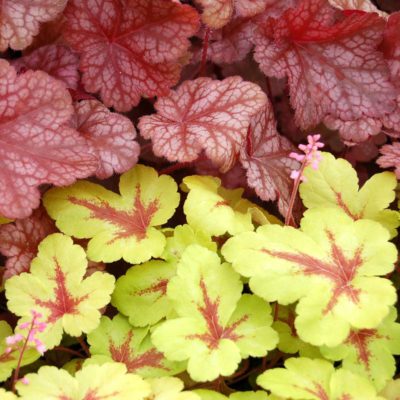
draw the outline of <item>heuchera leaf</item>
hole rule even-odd
[[[175,263],[179,261],[185,249],[192,244],[198,244],[212,251],[217,252],[217,245],[213,240],[212,242],[211,236],[207,234],[200,230],[195,230],[189,225],[185,224],[176,226],[173,230],[169,232],[165,249],[163,255],[160,257],[169,262],[175,262]]]
[[[130,120],[126,117],[117,113],[110,112],[102,103],[96,100],[85,100],[75,103],[75,116],[73,120],[73,126],[88,141],[98,157],[99,165],[95,174],[100,179],[104,179],[109,177],[115,173],[121,174],[134,166],[137,162],[140,149],[138,143],[134,140],[136,137],[136,131],[134,126]]]
[[[271,328],[272,319],[269,305],[255,295],[241,294],[243,285],[238,274],[233,271],[229,264],[220,264],[219,257],[214,253],[196,244],[186,248],[178,265],[176,277],[172,278],[168,285],[167,294],[172,302],[177,316],[160,324],[152,333],[152,340],[156,347],[163,352],[168,359],[179,361],[188,360],[187,370],[193,380],[200,381],[207,381],[215,379],[220,375],[227,376],[234,372],[242,358],[263,356],[277,344],[278,336]]]
[[[0,225],[7,224],[11,222],[13,221],[10,219],[5,218],[1,216],[0,217]]]
[[[195,161],[203,150],[208,158],[224,172],[232,167],[245,140],[251,117],[261,110],[266,103],[267,97],[258,85],[250,82],[243,81],[241,77],[236,76],[227,78],[221,81],[208,78],[199,78],[195,80],[183,82],[176,91],[171,91],[167,97],[159,98],[155,104],[157,114],[141,117],[139,124],[140,134],[147,139],[151,139],[153,143],[153,150],[156,155],[165,157],[170,161],[186,162]]]
[[[290,177],[291,171],[299,168],[299,163],[294,159],[289,157],[289,153],[294,151],[294,147],[289,140],[279,134],[276,129],[276,124],[271,104],[269,103],[256,115],[252,119],[249,129],[247,139],[247,145],[242,148],[240,155],[240,160],[243,166],[247,171],[247,181],[249,186],[255,189],[256,193],[262,200],[269,201],[273,201],[278,200],[278,206],[282,215],[286,215],[293,183],[293,181]]]
[[[112,298],[112,304],[123,314],[129,317],[129,321],[132,325],[141,327],[148,325],[153,325],[165,317],[171,312],[172,306],[166,295],[167,287],[169,280],[176,275],[176,264],[157,260],[153,260],[146,263],[132,267],[121,277],[117,280],[115,289]]]
[[[24,272],[28,272],[32,259],[36,256],[39,243],[48,235],[55,232],[54,224],[43,209],[39,208],[33,212],[31,216],[25,219],[17,220],[13,223],[4,226],[0,226],[0,253],[7,257],[3,279],[7,279],[12,276]]]
[[[31,319],[31,310],[36,310],[42,314],[47,324],[46,331],[37,334],[49,350],[61,342],[63,330],[71,336],[80,336],[82,332],[87,333],[96,328],[100,320],[100,309],[109,303],[111,294],[114,288],[115,279],[112,275],[102,272],[95,272],[90,277],[83,279],[87,266],[86,255],[82,247],[73,244],[71,238],[58,233],[47,236],[39,246],[38,256],[32,261],[30,272],[15,276],[6,281],[5,286],[9,310],[21,317],[23,321]]]
[[[99,92],[103,102],[107,107],[113,107],[118,111],[127,111],[138,104],[142,95],[149,97],[167,94],[170,87],[177,83],[182,65],[180,58],[184,56],[189,44],[188,38],[196,33],[198,26],[198,14],[192,7],[169,0],[109,0],[91,1],[70,0],[65,11],[67,21],[64,36],[72,48],[79,52],[81,56],[80,69],[83,75],[82,81],[86,90],[93,93]]]
[[[383,168],[395,168],[395,173],[398,179],[400,179],[400,142],[394,142],[394,143],[382,146],[380,149],[381,156],[377,160],[378,165]]]
[[[275,400],[266,393],[267,392],[261,391],[253,392],[255,391],[249,391],[233,393],[228,397],[214,391],[206,389],[198,389],[193,391],[201,396],[201,400],[257,400]]]
[[[0,72],[2,96],[0,100],[0,176],[0,214],[9,218],[24,218],[29,216],[32,210],[39,205],[40,194],[36,186],[46,183],[50,183],[61,186],[71,184],[77,178],[87,177],[93,173],[97,166],[96,156],[92,155],[86,141],[74,130],[66,126],[73,112],[70,95],[63,84],[41,71],[29,71],[17,77],[16,71],[4,60],[0,60]]]
[[[368,380],[349,371],[343,369],[337,370],[327,361],[320,359],[313,360],[305,358],[292,358],[285,361],[285,368],[278,368],[269,370],[260,375],[257,379],[257,383],[262,387],[269,390],[274,394],[295,399],[310,400],[321,400],[325,399],[334,400],[385,400],[381,397],[377,396],[376,390]]]
[[[342,10],[358,10],[368,12],[374,12],[378,13],[381,17],[388,17],[388,14],[380,10],[369,0],[328,0],[331,5]]]
[[[53,44],[38,48],[31,53],[15,60],[12,64],[13,66],[19,73],[28,70],[41,70],[47,73],[51,76],[65,83],[68,88],[77,90],[79,79],[79,73],[78,69],[79,63],[79,59],[78,55],[72,52],[70,48],[59,44]]]
[[[334,346],[343,342],[350,332],[350,328],[366,329],[376,328],[389,312],[389,308],[396,300],[395,289],[390,281],[376,276],[386,274],[393,270],[397,255],[395,246],[388,242],[389,236],[388,231],[379,224],[370,220],[361,220],[355,221],[342,211],[335,209],[315,209],[306,211],[299,230],[288,226],[268,225],[260,226],[256,232],[246,232],[229,239],[222,249],[222,253],[238,272],[247,277],[251,277],[250,286],[253,292],[269,301],[277,301],[285,305],[299,300],[296,310],[297,314],[295,325],[298,334],[301,339],[312,344]]]
[[[16,395],[14,393],[4,390],[6,389],[0,388],[0,398],[3,400],[16,400],[18,399]]]
[[[383,389],[388,381],[392,378],[396,370],[396,364],[392,354],[400,354],[400,324],[395,323],[397,315],[396,310],[393,308],[381,324],[375,329],[364,329],[358,330],[352,329],[349,334],[344,343],[336,347],[330,348],[325,346],[321,347],[321,353],[325,358],[336,361],[341,360],[344,368],[360,375],[364,376],[373,383],[378,390]]]
[[[396,228],[399,226],[399,217],[396,211],[386,209],[395,199],[395,191],[397,183],[395,175],[389,172],[380,173],[374,175],[359,189],[357,172],[353,168],[350,163],[343,159],[337,159],[329,153],[323,152],[321,161],[316,171],[310,166],[305,168],[304,175],[307,180],[300,185],[299,191],[304,204],[308,208],[339,208],[342,210],[354,220],[365,219],[370,219],[378,222],[388,229],[392,237],[397,234]]]
[[[21,351],[23,346],[21,342],[17,346],[13,346],[11,352],[6,351],[9,346],[6,342],[6,337],[13,335],[13,331],[7,322],[0,320],[0,382],[5,381],[11,374],[13,370],[17,366]],[[27,365],[32,363],[40,357],[39,353],[35,349],[28,347],[24,352],[21,362],[21,366]],[[0,399],[3,400],[2,394],[0,390]]]
[[[160,378],[146,379],[149,384],[151,385],[152,395],[151,399],[158,400],[201,400],[200,396],[196,393],[187,391],[183,391],[184,385],[182,381],[177,378],[171,377],[164,377]]]
[[[390,381],[385,388],[380,394],[387,400],[398,400],[398,396],[400,392],[400,378],[396,380]]]
[[[287,10],[279,19],[269,19],[260,25],[255,38],[255,57],[264,73],[279,78],[288,77],[291,100],[297,123],[302,129],[316,125],[327,115],[346,121],[367,117],[380,117],[394,110],[396,94],[389,78],[389,72],[382,54],[376,50],[382,38],[385,21],[376,14],[355,12],[348,14],[343,13],[342,18],[339,22],[333,23],[335,14],[339,11],[332,8],[326,0],[301,0],[296,8]]]
[[[39,0],[35,1],[13,0],[4,0],[1,5],[0,40],[0,52],[5,51],[9,45],[13,50],[21,50],[28,46],[32,41],[34,36],[39,32],[40,23],[52,20],[60,13],[62,12],[68,0]]]
[[[153,168],[138,165],[121,176],[119,185],[120,195],[107,190],[100,185],[85,181],[81,181],[67,188],[53,188],[44,195],[44,204],[50,216],[56,220],[57,227],[63,232],[78,238],[90,238],[87,250],[88,258],[93,261],[113,262],[122,258],[131,264],[140,263],[161,255],[165,246],[165,236],[155,227],[165,223],[173,214],[179,203],[179,196],[176,183],[172,178],[166,175],[159,176]]]
[[[26,374],[27,384],[20,382],[17,385],[17,389],[20,396],[25,400],[51,399],[74,400],[94,400],[107,399],[130,400],[144,400],[151,392],[150,385],[137,375],[133,374],[127,373],[125,365],[120,363],[108,363],[101,365],[91,365],[85,366],[72,377],[67,371],[50,366],[41,367],[37,373]]]
[[[237,15],[244,17],[250,17],[260,13],[264,10],[268,1],[264,0],[196,0],[203,8],[202,19],[205,24],[214,29],[221,28],[229,22],[235,11]]]
[[[218,236],[228,232],[233,235],[241,232],[253,230],[252,216],[248,209],[242,207],[242,199],[243,189],[226,189],[220,186],[221,182],[219,178],[208,176],[188,176],[183,179],[182,189],[188,193],[187,197],[184,204],[184,212],[187,218],[187,221],[194,229],[202,231],[213,236]]]
[[[107,317],[102,317],[99,326],[87,336],[90,347],[91,357],[86,361],[89,363],[101,364],[112,361],[124,363],[129,373],[135,373],[145,378],[151,378],[177,374],[185,369],[185,364],[169,361],[151,343],[147,328],[133,328],[125,317],[119,314],[111,320]]]

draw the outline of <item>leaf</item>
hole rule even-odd
[[[257,113],[265,105],[267,98],[258,85],[244,81],[239,76],[227,78],[221,81],[208,78],[199,78],[195,80],[183,82],[176,91],[171,91],[167,97],[159,98],[155,104],[157,114],[141,117],[139,124],[140,133],[144,138],[152,140],[154,153],[158,156],[163,156],[170,161],[187,162],[196,160],[202,151],[224,172],[231,168],[245,140],[251,117]]]
[[[150,387],[143,379],[136,375],[127,373],[126,368],[122,363],[109,363],[101,365],[91,365],[85,366],[72,377],[69,373],[64,370],[48,366],[41,367],[37,373],[32,373],[25,375],[29,383],[25,384],[21,382],[17,382],[17,389],[20,396],[25,400],[49,399],[82,400],[97,400],[110,398],[114,398],[120,400],[145,400],[150,393]]]
[[[15,276],[7,280],[5,285],[8,309],[15,314],[21,317],[23,322],[31,319],[31,309],[42,313],[47,326],[44,332],[37,335],[44,343],[48,350],[61,343],[63,330],[71,336],[79,336],[83,333],[87,333],[96,328],[100,320],[100,309],[109,303],[111,294],[114,288],[115,279],[112,275],[102,272],[96,272],[87,278],[83,279],[87,267],[86,254],[80,246],[73,244],[72,238],[57,233],[47,236],[39,246],[38,256],[32,261],[30,272]]]
[[[155,227],[163,224],[170,219],[179,203],[179,196],[176,183],[172,178],[166,175],[158,176],[154,168],[138,165],[124,174],[120,178],[119,188],[121,195],[107,190],[101,186],[87,181],[81,181],[67,188],[55,188],[48,191],[44,197],[44,204],[50,216],[56,220],[57,227],[63,232],[78,238],[90,238],[87,250],[88,258],[93,261],[113,262],[122,258],[128,262],[134,264],[146,261],[153,257],[160,257],[165,247],[165,236]]]
[[[213,241],[209,235],[200,230],[194,230],[190,225],[184,224],[186,225],[177,225],[174,229],[170,231],[166,241],[166,246],[163,255],[160,257],[169,262],[173,262],[175,263],[179,261],[185,249],[192,244],[198,244],[212,251],[217,252],[217,244]]]
[[[13,370],[17,367],[19,359],[23,345],[21,342],[14,346],[13,346],[11,351],[6,351],[9,346],[6,342],[6,337],[13,335],[12,329],[6,321],[0,320],[0,382],[5,381],[11,374]],[[37,360],[40,356],[38,352],[34,349],[29,347],[24,351],[21,362],[21,366],[27,365],[32,363]],[[0,399],[3,400],[2,394],[0,390]]]
[[[50,21],[55,18],[58,14],[62,12],[68,0],[40,0],[32,2],[27,2],[23,0],[3,0],[1,7],[0,40],[0,52],[5,51],[9,45],[13,50],[21,50],[25,48],[32,42],[33,38],[39,31],[40,23]]]
[[[295,150],[295,149],[288,139],[278,134],[271,104],[268,102],[266,106],[256,115],[252,119],[247,138],[247,146],[243,146],[240,156],[240,160],[243,166],[247,171],[247,181],[249,186],[255,189],[258,196],[265,201],[273,201],[278,200],[278,206],[282,215],[286,215],[293,184],[290,174],[292,170],[298,169],[299,163],[294,159],[289,157],[289,153]]]
[[[319,359],[313,360],[305,358],[292,358],[285,361],[285,368],[270,369],[262,374],[257,378],[257,383],[262,387],[269,390],[274,394],[285,397],[289,396],[294,399],[311,400],[327,399],[332,400],[385,400],[377,395],[375,389],[369,381],[362,377],[345,370],[335,370],[333,366],[327,361]]]
[[[342,10],[358,10],[368,12],[374,12],[378,13],[381,17],[388,17],[388,14],[380,10],[369,0],[328,0],[331,5]]]
[[[171,377],[164,377],[160,378],[149,379],[146,381],[150,384],[152,391],[152,399],[157,400],[201,400],[200,396],[193,392],[183,391],[184,385],[182,381],[177,378]]]
[[[48,235],[55,232],[55,227],[51,220],[47,215],[44,209],[40,208],[33,212],[31,216],[25,219],[17,220],[13,223],[4,226],[0,226],[0,253],[7,257],[3,279],[7,279],[14,275],[29,271],[30,263],[37,253],[37,248],[40,242]]]
[[[182,58],[185,54],[189,45],[189,37],[195,34],[198,28],[198,14],[193,8],[168,0],[155,0],[150,2],[146,0],[102,0],[88,3],[77,0],[73,0],[68,3],[65,13],[67,20],[64,35],[71,47],[81,55],[80,69],[83,75],[82,81],[86,90],[92,93],[99,92],[102,100],[106,107],[113,107],[118,111],[128,111],[139,103],[141,96],[152,97],[167,94],[169,88],[177,83],[182,65]]]
[[[388,381],[393,377],[396,371],[396,365],[395,360],[392,354],[400,354],[400,324],[395,323],[397,314],[395,309],[391,309],[389,314],[381,324],[375,329],[364,329],[358,330],[352,329],[349,334],[344,343],[338,346],[331,348],[324,346],[321,348],[321,352],[324,357],[328,359],[337,361],[342,360],[342,364],[345,369],[366,377],[369,381],[373,382],[375,387],[379,390],[383,389]]]
[[[389,242],[389,232],[376,222],[364,219],[355,221],[342,211],[335,209],[313,209],[306,212],[302,220],[300,230],[287,226],[265,225],[258,228],[257,232],[246,232],[229,239],[222,248],[222,253],[226,260],[233,263],[234,269],[245,277],[250,277],[250,287],[253,292],[268,301],[276,301],[284,305],[299,301],[296,309],[297,317],[295,323],[296,330],[301,339],[316,346],[322,345],[335,346],[343,342],[349,334],[351,328],[364,329],[376,328],[388,314],[389,308],[396,301],[395,290],[390,280],[377,277],[388,273],[393,270],[397,255],[395,246]]]
[[[229,22],[234,12],[243,17],[251,17],[262,12],[266,6],[266,0],[196,0],[203,8],[202,19],[205,24],[207,24],[210,28],[217,29],[221,28]]]
[[[354,220],[365,219],[370,219],[378,222],[388,229],[392,237],[397,234],[396,229],[399,225],[398,212],[387,209],[391,203],[395,200],[395,191],[397,183],[395,176],[390,171],[373,175],[359,190],[359,182],[356,170],[345,159],[337,159],[329,153],[323,152],[317,171],[310,167],[305,167],[304,174],[307,180],[300,185],[299,192],[304,204],[308,208],[334,208],[341,209]]]
[[[130,120],[126,117],[117,113],[110,112],[102,103],[96,100],[85,100],[75,103],[75,109],[74,128],[80,132],[81,136],[85,137],[95,152],[99,160],[99,165],[96,172],[96,176],[100,179],[105,179],[116,173],[120,174],[132,168],[137,162],[140,150],[138,143],[134,140],[136,137],[136,131],[134,126]]]
[[[400,392],[400,379],[396,379],[389,382],[385,388],[380,394],[387,400],[398,400],[398,395]]]
[[[207,381],[215,379],[220,375],[229,376],[234,372],[242,358],[264,356],[277,345],[278,337],[270,327],[272,322],[269,305],[256,296],[242,294],[242,285],[239,275],[234,272],[228,264],[220,264],[219,258],[215,253],[197,245],[192,245],[185,250],[177,268],[177,275],[168,284],[167,295],[172,302],[177,316],[162,323],[152,332],[152,342],[169,360],[183,361],[188,360],[187,370],[192,379],[198,381]]]
[[[93,173],[97,165],[96,158],[91,154],[84,138],[80,137],[77,132],[66,126],[73,112],[70,97],[64,85],[40,71],[29,71],[17,77],[15,70],[4,60],[0,60],[0,76],[2,83],[2,95],[0,101],[0,109],[3,110],[0,119],[0,214],[11,219],[28,217],[33,209],[39,206],[40,194],[36,186],[47,183],[51,183],[58,186],[71,184],[77,178],[87,177]]]
[[[229,400],[273,400],[273,398],[268,396],[266,392],[262,391],[247,391],[243,392],[239,392],[233,393],[229,396]],[[228,397],[221,394],[212,390],[204,389],[197,389],[193,392],[201,396],[201,400],[228,400]]]
[[[0,225],[7,224],[13,221],[11,220],[0,216]]]
[[[395,168],[395,173],[397,178],[400,179],[400,142],[393,142],[392,144],[384,145],[380,149],[381,156],[378,158],[377,163],[380,167],[385,168]]]
[[[398,77],[400,76],[400,45],[399,41],[400,37],[400,12],[395,12],[390,15],[386,25],[383,37],[383,41],[381,45],[381,49],[388,64],[392,79],[397,88],[399,85]]]
[[[3,400],[17,400],[17,396],[13,393],[5,390],[6,389],[0,388],[0,398]]]
[[[79,59],[78,55],[72,52],[70,48],[59,44],[53,44],[40,47],[29,54],[15,60],[12,64],[18,73],[24,72],[27,70],[41,70],[47,73],[51,76],[65,83],[68,88],[77,90],[80,77],[78,69],[79,63]]]
[[[125,275],[118,278],[112,298],[112,304],[123,314],[129,317],[129,322],[134,326],[140,326],[153,325],[170,314],[172,307],[170,301],[166,296],[167,286],[170,279],[176,275],[176,265],[158,260],[153,260],[130,268]]]
[[[202,231],[212,236],[220,236],[227,232],[233,235],[241,232],[253,230],[252,216],[248,208],[242,208],[243,199],[241,197],[244,189],[226,189],[220,186],[221,182],[219,178],[208,176],[188,176],[183,179],[182,189],[188,194],[184,204],[184,212],[190,226],[197,230]]]
[[[298,125],[303,129],[317,125],[327,115],[346,121],[352,121],[364,117],[379,118],[394,110],[396,94],[390,81],[389,72],[382,54],[376,50],[382,39],[385,21],[374,13],[343,13],[340,21],[334,23],[336,12],[325,0],[301,0],[296,8],[287,10],[279,19],[269,19],[260,25],[258,32],[255,36],[255,57],[265,75],[279,78],[288,77],[291,103],[295,111],[295,118]]]
[[[102,317],[99,326],[93,331],[88,334],[88,341],[90,345],[91,357],[86,362],[97,364],[101,364],[112,361],[124,363],[128,372],[137,374],[145,378],[155,378],[170,375],[174,375],[184,370],[185,366],[180,363],[172,362],[165,359],[164,355],[157,350],[151,342],[148,333],[148,328],[133,328],[125,317],[119,314],[111,320],[107,317]]]

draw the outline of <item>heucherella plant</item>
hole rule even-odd
[[[128,262],[139,263],[161,255],[165,246],[165,235],[156,227],[165,223],[173,214],[179,203],[179,196],[176,183],[172,178],[166,175],[159,176],[153,168],[138,165],[121,176],[119,185],[120,195],[110,191],[97,184],[85,181],[81,181],[67,188],[54,188],[47,192],[43,202],[50,216],[56,220],[57,227],[64,233],[80,239],[89,239],[87,253],[89,259],[95,261],[112,262],[122,258]]]
[[[219,257],[214,253],[198,245],[192,245],[187,248],[178,264],[176,277],[172,278],[168,284],[167,295],[172,302],[176,317],[172,317],[155,328],[152,334],[152,340],[156,347],[165,354],[168,359],[179,361],[188,360],[187,370],[193,380],[206,381],[215,379],[220,375],[227,376],[234,372],[242,358],[264,356],[277,345],[278,337],[271,327],[272,320],[270,306],[257,296],[242,293],[243,285],[238,274],[226,263],[221,264]]]

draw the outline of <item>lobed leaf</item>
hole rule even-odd
[[[83,333],[87,333],[96,328],[100,321],[100,309],[109,303],[111,294],[114,288],[115,279],[112,275],[102,272],[95,272],[90,277],[83,279],[87,266],[86,254],[80,246],[74,245],[70,237],[57,233],[48,236],[39,244],[38,255],[32,262],[30,272],[15,276],[6,281],[5,286],[8,309],[15,314],[22,317],[22,321],[31,320],[31,310],[36,310],[42,314],[47,326],[43,333],[38,333],[38,337],[43,341],[48,350],[61,343],[63,330],[71,336],[79,336]]]
[[[150,384],[152,392],[152,399],[157,400],[201,400],[200,396],[193,392],[189,391],[184,391],[184,385],[182,381],[177,378],[171,377],[164,377],[162,378],[156,378],[146,380]]]
[[[393,173],[386,172],[373,175],[359,190],[357,171],[344,159],[336,159],[329,153],[323,152],[321,161],[316,171],[311,166],[305,167],[304,174],[306,181],[299,186],[299,191],[304,204],[308,208],[337,208],[342,210],[354,220],[365,219],[370,219],[378,222],[388,229],[392,237],[397,234],[396,229],[399,225],[398,213],[392,210],[388,210],[389,205],[394,201],[397,182],[396,178]]]
[[[228,264],[221,264],[218,255],[198,245],[192,245],[185,250],[177,268],[177,275],[168,283],[167,296],[172,301],[176,316],[160,324],[152,333],[152,340],[156,347],[163,352],[168,359],[179,361],[188,360],[187,370],[193,380],[200,381],[213,380],[220,375],[227,376],[234,372],[242,358],[263,356],[270,350],[274,348],[278,340],[276,333],[270,327],[272,322],[269,305],[256,296],[248,295],[241,295],[242,285],[239,275],[234,272]]]
[[[0,72],[2,96],[0,100],[0,214],[11,219],[28,217],[34,208],[39,206],[40,194],[37,187],[42,184],[49,183],[59,186],[71,184],[78,178],[88,177],[96,170],[97,161],[86,142],[77,132],[66,126],[73,114],[71,99],[63,83],[58,81],[41,71],[28,71],[18,77],[15,70],[4,60],[0,60]]]
[[[122,258],[128,262],[135,264],[146,261],[153,257],[160,257],[165,247],[165,236],[155,227],[165,223],[173,214],[179,202],[179,196],[176,183],[172,178],[166,175],[159,176],[153,168],[138,165],[121,176],[119,185],[120,195],[107,190],[100,185],[85,181],[81,181],[69,187],[60,189],[56,188],[49,190],[44,197],[44,204],[50,216],[56,220],[57,227],[63,232],[78,238],[90,239],[87,250],[88,258],[93,261],[113,262]]]
[[[245,140],[247,131],[252,116],[262,109],[268,99],[257,84],[244,81],[239,76],[227,78],[221,81],[208,78],[199,78],[195,80],[183,82],[176,91],[171,91],[168,96],[159,98],[155,104],[157,114],[141,117],[139,124],[140,133],[144,138],[152,140],[154,153],[158,156],[163,156],[170,161],[189,162],[196,160],[203,150],[207,157],[224,172],[230,169],[233,165]]]
[[[377,161],[378,165],[383,168],[395,168],[395,173],[397,178],[400,179],[400,142],[393,142],[395,143],[385,145],[380,148],[380,152],[381,154]]]
[[[351,327],[359,329],[372,329],[377,327],[389,312],[389,307],[396,302],[395,289],[389,280],[377,277],[388,273],[393,270],[397,255],[395,246],[389,242],[389,233],[379,224],[370,220],[354,220],[342,211],[335,209],[313,209],[306,212],[302,220],[300,230],[288,226],[268,225],[259,227],[257,232],[246,232],[229,239],[222,248],[222,253],[227,260],[233,263],[234,269],[246,277],[250,277],[250,287],[253,292],[268,301],[277,301],[284,305],[300,301],[296,307],[297,317],[295,323],[296,330],[301,339],[316,346],[322,345],[335,346],[343,342],[350,332]]]
[[[198,14],[192,7],[169,0],[109,0],[91,1],[70,0],[65,11],[67,21],[64,32],[65,38],[71,47],[81,55],[80,68],[85,89],[92,93],[99,92],[102,100],[106,107],[113,107],[118,111],[128,111],[139,103],[141,96],[149,97],[166,95],[170,87],[177,83],[182,65],[182,60],[189,45],[189,37],[195,34],[198,28]]]

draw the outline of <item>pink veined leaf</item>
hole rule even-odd
[[[256,114],[266,104],[267,98],[264,92],[255,84],[243,81],[241,77],[230,77],[221,81],[208,78],[201,78],[191,81],[186,81],[175,91],[171,91],[169,96],[158,99],[154,106],[158,114],[141,117],[139,124],[140,134],[147,139],[152,139],[154,153],[158,156],[163,156],[170,161],[186,162],[195,161],[203,149],[208,158],[224,172],[230,169],[234,164],[237,156],[245,140],[248,127],[252,116]]]
[[[301,0],[296,8],[287,10],[279,19],[270,19],[260,24],[255,37],[255,57],[266,76],[274,76],[278,78],[288,77],[291,100],[297,124],[304,129],[317,125],[327,115],[345,121],[353,121],[364,117],[379,118],[394,110],[396,93],[390,81],[388,68],[381,52],[376,50],[382,39],[385,21],[374,13],[353,12],[349,14],[343,13],[340,21],[335,23],[335,17],[339,11],[331,7],[326,0]]]
[[[388,14],[380,10],[369,0],[328,0],[332,6],[342,10],[356,10],[368,12],[374,12],[378,13],[381,17],[388,17]]]
[[[276,129],[276,124],[271,105],[269,104],[253,118],[250,126],[247,141],[247,145],[241,150],[240,159],[243,166],[247,171],[247,181],[249,186],[255,189],[256,193],[262,200],[269,201],[273,201],[278,200],[278,206],[282,215],[286,215],[287,210],[293,184],[290,174],[292,170],[298,169],[299,163],[295,160],[289,157],[289,153],[296,149],[285,137],[279,135]]]
[[[265,9],[267,3],[272,3],[274,0],[196,0],[203,8],[202,18],[203,22],[209,26],[210,28],[217,29],[221,28],[229,22],[234,14],[235,12],[238,16],[245,17],[251,17],[260,13]]]
[[[104,179],[109,177],[115,173],[121,174],[134,166],[137,162],[140,149],[138,144],[135,140],[136,136],[136,131],[131,121],[126,117],[117,113],[110,112],[102,103],[96,100],[85,100],[75,103],[75,116],[73,120],[73,127],[81,133],[81,136],[85,137],[97,155],[99,160],[99,165],[95,174],[100,179]]]
[[[98,92],[107,107],[113,107],[118,111],[127,111],[138,104],[142,95],[149,97],[166,95],[170,87],[177,83],[185,54],[189,45],[189,37],[195,34],[198,28],[198,14],[192,7],[167,0],[90,0],[86,1],[70,0],[65,12],[67,20],[64,35],[70,46],[81,54],[80,68],[83,74],[82,81],[86,90],[93,93]]]
[[[58,186],[71,184],[78,178],[88,177],[97,169],[97,159],[92,153],[84,138],[80,137],[78,133],[66,125],[72,116],[73,110],[70,97],[63,83],[58,81],[41,71],[28,71],[18,77],[15,70],[4,60],[0,60],[0,86],[2,94],[0,101],[0,214],[11,219],[28,217],[33,209],[39,207],[40,193],[37,186],[46,183],[51,183]]]
[[[400,85],[399,81],[400,73],[400,11],[395,13],[391,14],[385,27],[381,48],[386,59],[388,63],[390,71],[394,84]]]
[[[28,218],[17,220],[13,223],[0,226],[0,253],[7,257],[3,279],[7,279],[14,275],[29,271],[30,263],[37,253],[37,248],[40,242],[48,235],[56,231],[54,224],[47,215],[44,209],[39,208]]]
[[[61,45],[47,45],[34,50],[33,52],[14,61],[12,65],[16,68],[17,72],[23,72],[26,70],[41,70],[46,72],[53,77],[62,81],[66,84],[68,88],[77,90],[79,79],[79,74],[78,69],[79,63],[79,59],[78,55],[72,52],[68,47]]]
[[[50,21],[55,18],[58,14],[62,12],[67,3],[67,0],[37,0],[33,1],[19,0],[2,0],[1,5],[0,36],[0,52],[5,51],[9,46],[15,50],[21,50],[25,48],[32,42],[33,38],[39,31],[40,23]]]
[[[400,179],[400,142],[395,142],[390,145],[386,145],[382,146],[380,150],[381,156],[377,160],[378,165],[383,168],[395,168],[395,172],[398,179]]]

